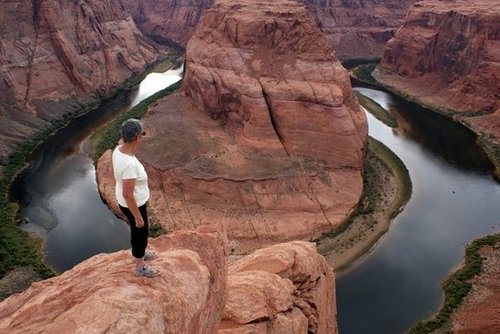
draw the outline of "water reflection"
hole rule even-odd
[[[355,88],[392,112],[400,120],[404,120],[404,130],[389,128],[367,113],[370,135],[384,143],[400,157],[408,168],[413,184],[413,194],[405,209],[393,222],[389,232],[376,247],[350,270],[337,276],[338,317],[340,333],[402,333],[414,323],[433,314],[439,307],[443,297],[439,282],[463,259],[465,244],[483,235],[500,232],[500,187],[489,174],[483,172],[490,165],[478,151],[472,135],[467,138],[467,131],[428,116],[413,115],[422,112],[415,105],[403,103],[384,92],[363,88]]]
[[[452,122],[447,118],[412,103],[386,93],[372,89],[366,88],[356,88],[357,91],[375,100],[396,118],[398,126],[394,130],[394,134],[409,138],[419,143],[420,145],[433,154],[458,168],[466,170],[472,170],[482,173],[491,173],[493,166],[482,148],[476,143],[477,137],[474,133],[456,122]]]
[[[133,93],[125,92],[117,95],[113,100],[107,101],[96,111],[79,118],[47,140],[36,150],[29,167],[15,181],[12,188],[12,195],[22,206],[19,216],[28,218],[32,222],[22,227],[27,230],[35,232],[45,237],[45,261],[59,271],[65,271],[80,262],[98,253],[111,252],[129,247],[129,239],[128,226],[117,219],[102,202],[98,193],[93,162],[89,156],[93,147],[92,136],[96,130],[117,115],[125,112],[144,99],[180,80],[183,66],[161,73],[150,73]]]

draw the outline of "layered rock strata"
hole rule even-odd
[[[401,0],[397,1],[377,0],[303,0],[315,18],[319,26],[333,46],[338,57],[355,58],[380,57],[388,40],[392,38],[395,32],[403,23],[409,9],[417,0]]]
[[[139,29],[145,34],[162,43],[179,48],[184,49],[187,42],[194,32],[196,26],[199,22],[204,11],[212,6],[215,0],[151,0],[125,0],[131,14]]]
[[[5,158],[15,146],[56,118],[66,113],[80,109],[82,104],[90,102],[95,98],[116,88],[132,75],[138,73],[157,58],[159,51],[146,42],[119,0],[45,1],[34,1],[22,0],[10,1],[2,0],[0,4],[0,34],[1,38],[0,67],[0,145],[0,164],[5,163]]]
[[[239,254],[274,243],[316,237],[341,225],[357,205],[362,191],[362,164],[367,136],[366,118],[352,94],[348,74],[335,58],[327,40],[311,20],[304,6],[296,1],[247,1],[235,5],[229,1],[218,1],[205,15],[195,34],[187,45],[185,78],[183,84],[185,95],[178,93],[163,99],[150,108],[144,122],[150,136],[144,138],[139,156],[148,170],[152,195],[150,200],[152,216],[168,231],[218,221],[226,221],[232,252]],[[104,198],[116,209],[109,151],[99,161],[97,169],[99,187]]]
[[[500,5],[499,1],[480,0],[472,2],[463,0],[440,1],[436,0],[425,0],[413,5],[403,26],[388,44],[379,67],[373,72],[376,79],[400,93],[413,99],[422,104],[450,115],[465,123],[499,147],[500,139],[500,58]]]
[[[98,255],[55,278],[35,283],[24,292],[11,296],[0,304],[0,333],[144,333],[240,333],[244,332],[261,333],[337,333],[334,276],[324,259],[317,253],[313,244],[301,242],[277,245],[257,252],[232,264],[228,274],[227,255],[227,242],[222,225],[203,226],[196,231],[178,231],[151,241],[160,258],[153,263],[162,269],[161,276],[153,278],[136,277],[132,272],[133,262],[129,251]]]
[[[402,0],[398,1],[376,0],[321,0],[302,0],[315,19],[319,27],[326,35],[339,57],[380,57],[387,41],[394,36],[394,32],[401,26],[410,6],[418,0]],[[214,4],[215,0],[181,1],[166,0],[162,1],[127,0],[127,4],[136,23],[141,31],[160,42],[179,47],[185,48],[204,12]]]

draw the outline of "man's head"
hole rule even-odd
[[[121,128],[121,134],[124,142],[126,143],[134,141],[139,135],[144,135],[143,125],[141,121],[136,119],[131,118],[122,123]]]

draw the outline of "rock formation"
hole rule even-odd
[[[402,24],[410,6],[419,0],[402,0],[396,1],[378,0],[303,0],[315,18],[322,31],[326,34],[338,57],[380,57],[388,40],[393,37],[395,32]]]
[[[151,278],[136,277],[132,272],[133,264],[129,251],[122,251],[112,254],[101,254],[83,262],[72,269],[55,278],[35,283],[24,292],[11,296],[0,304],[0,332],[5,333],[158,333],[240,333],[244,332],[261,333],[337,333],[334,278],[331,270],[312,244],[304,242],[295,242],[277,245],[257,252],[232,264],[228,276],[227,255],[227,242],[223,228],[219,225],[203,226],[196,231],[177,231],[168,236],[160,237],[151,241],[160,257],[153,262],[163,270],[159,277]]]
[[[443,1],[433,0],[425,0],[413,5],[403,26],[388,44],[379,67],[374,72],[374,76],[381,82],[394,90],[427,106],[452,115],[463,122],[469,124],[475,131],[485,135],[490,140],[498,145],[500,141],[500,69],[500,1],[480,0],[476,1],[456,0]]]
[[[5,164],[5,159],[14,147],[37,131],[45,127],[48,122],[65,114],[79,109],[94,98],[115,89],[133,74],[140,73],[146,65],[153,62],[158,56],[158,50],[147,44],[119,0],[45,1],[33,1],[23,0],[11,1],[1,0],[0,5],[0,34],[1,38],[0,71],[0,165]]]
[[[380,57],[387,41],[394,36],[394,32],[400,27],[410,6],[418,0],[401,0],[397,1],[377,0],[301,0],[307,7],[321,29],[326,34],[338,57]],[[203,13],[213,5],[214,0],[182,1],[165,0],[161,1],[126,0],[135,21],[141,31],[155,39],[159,42],[184,48],[192,35]]]
[[[131,14],[139,29],[145,34],[151,37],[159,42],[180,48],[185,48],[187,42],[192,35],[204,11],[212,6],[215,0],[152,0],[125,0]]]
[[[47,280],[34,283],[28,290],[10,297],[0,304],[0,332],[5,333],[145,333],[216,333],[218,328],[227,295],[227,246],[224,231],[218,226],[203,227],[196,231],[180,231],[151,241],[160,257],[153,263],[162,269],[161,276],[154,278],[137,277],[133,273],[133,261],[129,251],[122,251],[112,254],[100,254],[85,261],[59,276]]]
[[[352,94],[348,74],[335,58],[327,40],[311,20],[304,6],[296,1],[247,1],[235,5],[232,1],[218,1],[204,16],[195,34],[187,45],[185,78],[183,84],[185,95],[178,93],[163,99],[151,107],[144,120],[149,136],[144,138],[139,157],[147,167],[151,188],[151,215],[168,230],[190,228],[215,221],[226,221],[232,252],[239,254],[271,244],[292,240],[316,237],[341,225],[357,205],[362,191],[362,164],[367,136],[366,118]],[[97,170],[99,187],[104,198],[114,207],[114,187],[109,152],[99,160]]]
[[[284,244],[280,244],[259,250],[231,264],[229,268],[229,278],[228,282],[229,294],[223,313],[220,334],[240,333],[325,333],[334,334],[338,332],[336,318],[335,283],[332,270],[328,265],[323,257],[317,254],[314,244],[296,241]]]

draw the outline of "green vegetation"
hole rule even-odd
[[[352,72],[355,77],[360,80],[372,84],[378,84],[377,79],[373,78],[372,73],[375,68],[378,64],[376,63],[373,63],[369,64],[365,64],[357,66]]]
[[[378,64],[382,58],[378,57],[351,57],[349,58],[342,58],[341,61],[342,64],[345,68],[350,69],[360,65],[374,63]]]
[[[121,125],[126,119],[133,118],[141,119],[147,111],[150,104],[162,97],[169,95],[180,87],[181,81],[179,82],[163,90],[162,90],[142,101],[126,113],[114,119],[107,127],[100,137],[94,151],[94,160],[97,160],[106,150],[114,148],[120,139],[120,129]]]
[[[494,143],[494,139],[489,139],[483,135],[479,135],[477,142],[484,150],[493,164],[495,169],[494,171],[494,175],[498,182],[500,182],[500,145]]]
[[[432,333],[438,330],[446,330],[450,325],[450,320],[452,313],[456,310],[472,288],[470,281],[477,275],[481,273],[483,260],[479,254],[479,250],[484,246],[494,246],[500,244],[500,233],[490,235],[474,241],[473,243],[467,246],[465,253],[465,263],[461,269],[455,272],[444,281],[443,288],[445,295],[445,300],[443,305],[438,314],[430,320],[424,321],[419,323],[410,329],[407,333],[416,334]]]
[[[79,110],[67,113],[60,118],[52,122],[43,130],[37,133],[26,141],[13,153],[9,157],[3,169],[3,176],[0,180],[0,279],[4,277],[8,272],[18,267],[30,266],[43,278],[47,278],[55,275],[55,271],[51,268],[42,262],[40,251],[41,247],[41,241],[32,237],[26,232],[22,230],[15,224],[14,220],[18,209],[18,205],[9,201],[9,188],[11,183],[19,172],[24,168],[29,157],[39,144],[56,131],[66,126],[76,118],[97,108],[105,98],[112,98],[120,91],[129,89],[138,83],[154,68],[158,66],[163,66],[167,63],[171,64],[177,55],[173,54],[162,57],[155,63],[146,67],[144,72],[130,77],[117,89],[105,97],[97,97],[94,102],[90,103]]]
[[[379,120],[388,126],[392,128],[397,127],[397,121],[395,117],[391,113],[386,110],[379,104],[370,98],[354,90],[354,93],[358,99],[361,105],[366,108],[369,112]]]

